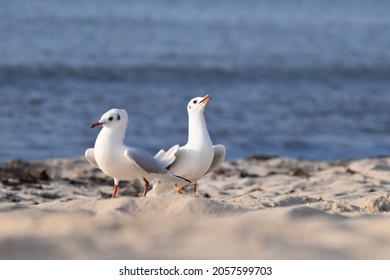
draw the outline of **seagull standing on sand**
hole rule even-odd
[[[123,142],[128,121],[128,115],[125,110],[116,108],[108,111],[102,116],[100,120],[92,125],[91,128],[101,126],[103,127],[96,140],[94,148],[87,149],[85,153],[86,159],[94,166],[101,169],[107,175],[114,178],[114,186],[112,198],[114,198],[118,189],[118,185],[121,180],[129,180],[138,179],[144,186],[144,197],[148,191],[149,182],[152,178],[167,183],[175,184],[182,183],[186,179],[174,175],[165,168],[175,160],[175,153],[179,147],[174,147],[167,152],[163,152],[159,153],[159,157],[154,158],[144,151],[138,148],[126,146]]]
[[[167,167],[168,170],[174,174],[182,177],[194,183],[192,196],[195,196],[197,189],[197,181],[207,174],[211,172],[223,162],[226,154],[226,150],[223,144],[213,145],[208,132],[204,116],[204,112],[207,102],[211,100],[211,96],[210,94],[203,97],[197,97],[190,100],[187,107],[189,124],[188,125],[188,140],[187,144],[179,148],[175,154],[176,157],[172,164]],[[157,196],[170,194],[172,190],[172,186],[163,182],[158,181],[153,188],[148,194],[148,196]],[[154,157],[164,160],[168,152],[162,150]],[[175,185],[175,189],[180,193],[184,193],[181,189],[185,185]],[[178,145],[172,147],[169,151],[173,151]]]

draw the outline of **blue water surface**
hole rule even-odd
[[[86,148],[93,146],[98,130],[88,128],[107,110],[114,107],[125,108],[129,113],[130,119],[126,140],[127,144],[140,147],[151,153],[187,141],[187,122],[186,103],[193,97],[213,93],[213,100],[207,105],[206,116],[209,131],[214,143],[222,143],[227,147],[229,160],[260,154],[314,159],[340,159],[359,158],[390,154],[390,1],[366,0],[233,1],[211,0],[152,1],[40,0],[28,1],[2,1],[0,12],[0,163],[14,158],[33,159],[81,156]]]

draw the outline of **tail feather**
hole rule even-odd
[[[181,189],[191,184],[192,182],[184,178],[178,176],[172,175],[173,176],[179,180],[181,180],[179,182],[175,182],[167,180],[155,179],[152,190],[148,192],[147,196],[163,196],[177,194],[177,192],[173,187],[174,184],[177,184],[180,189]]]
[[[173,187],[174,184],[161,181],[158,181],[153,184],[153,189],[148,192],[147,196],[153,197],[162,196],[177,195],[177,192]],[[179,186],[182,185],[181,183]]]

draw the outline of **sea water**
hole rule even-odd
[[[185,144],[187,139],[187,118],[186,105],[191,98],[212,93],[214,98],[207,105],[205,115],[212,142],[225,144],[229,160],[259,154],[318,159],[335,159],[358,158],[390,154],[390,1],[370,0],[292,0],[264,1],[205,0],[155,1],[40,0],[28,1],[0,1],[0,163],[14,158],[33,159],[81,156],[86,148],[92,147],[99,129],[88,128],[107,110],[114,107],[127,109],[130,117],[126,139],[127,144],[139,147],[153,153],[176,144]]]

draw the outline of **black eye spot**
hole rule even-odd
[[[197,100],[194,100],[193,103],[196,104],[197,104]]]
[[[119,114],[117,116],[117,120],[118,122],[121,118]]]
[[[113,120],[113,117],[109,117],[108,120],[111,121]]]

